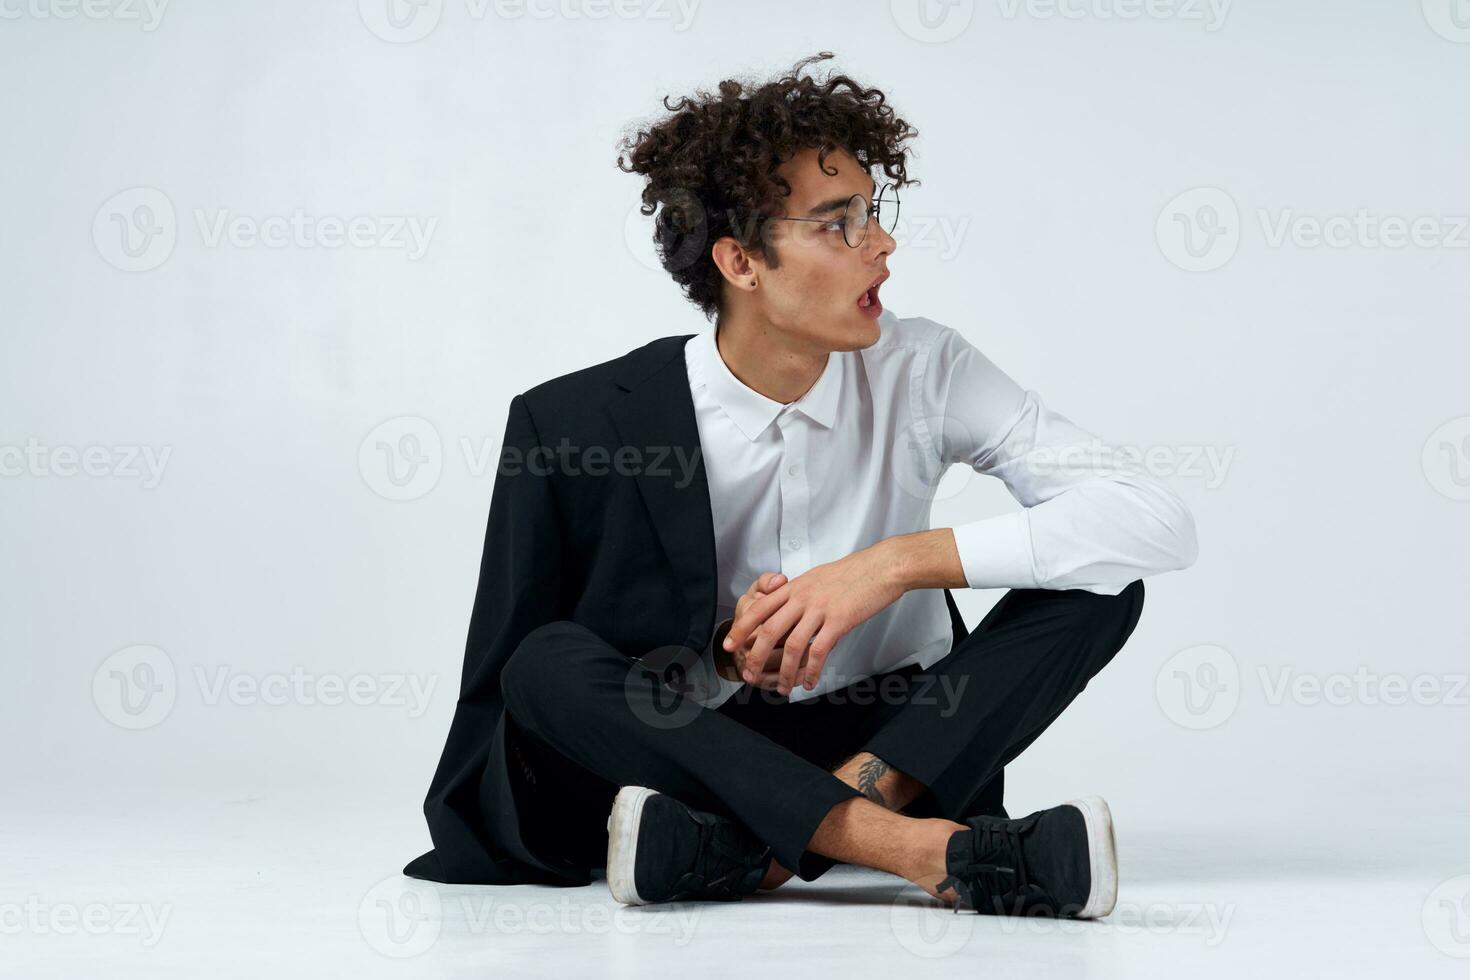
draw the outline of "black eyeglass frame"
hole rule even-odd
[[[881,218],[882,210],[891,202],[893,210],[893,221],[892,228],[896,228],[900,205],[897,185],[889,181],[882,187],[871,205],[864,206],[865,198],[859,193],[852,195],[847,204],[841,217],[837,219],[781,216],[762,216],[761,221],[783,220],[809,222],[824,224],[842,223],[844,242],[851,248],[860,247],[866,239],[869,219],[878,220],[882,228]],[[849,233],[850,219],[855,213],[863,216],[862,233],[857,242],[850,241]],[[854,201],[862,202],[854,212]],[[884,230],[891,234],[891,227]],[[891,190],[892,197],[887,197]]]

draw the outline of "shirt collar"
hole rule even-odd
[[[713,399],[751,441],[755,441],[771,422],[786,406],[748,387],[731,373],[718,351],[714,330],[706,330],[696,338],[699,348],[699,360],[707,389]],[[810,389],[790,405],[824,427],[831,428],[835,420],[844,364],[841,352],[832,352],[822,373]]]

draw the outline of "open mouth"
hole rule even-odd
[[[879,315],[883,309],[879,295],[879,289],[888,276],[885,274],[869,286],[857,300],[857,306],[866,314],[872,316]]]

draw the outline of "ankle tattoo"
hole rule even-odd
[[[860,765],[858,775],[858,790],[871,801],[887,808],[888,804],[877,784],[882,777],[890,771],[889,765],[883,760],[875,756]]]

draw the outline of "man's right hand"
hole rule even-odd
[[[721,644],[724,636],[715,636],[714,657],[717,671],[725,680],[746,682],[756,687],[772,690],[778,690],[782,657],[778,655],[770,658],[769,662],[774,665],[774,669],[767,669],[762,665],[756,666],[747,660],[751,652],[749,646],[743,646],[731,651],[725,650]],[[767,572],[758,577],[738,600],[734,618],[738,619],[748,606],[786,583],[786,576],[778,572]],[[743,675],[748,668],[757,671],[754,681],[747,681]],[[775,648],[782,649],[779,642]]]

